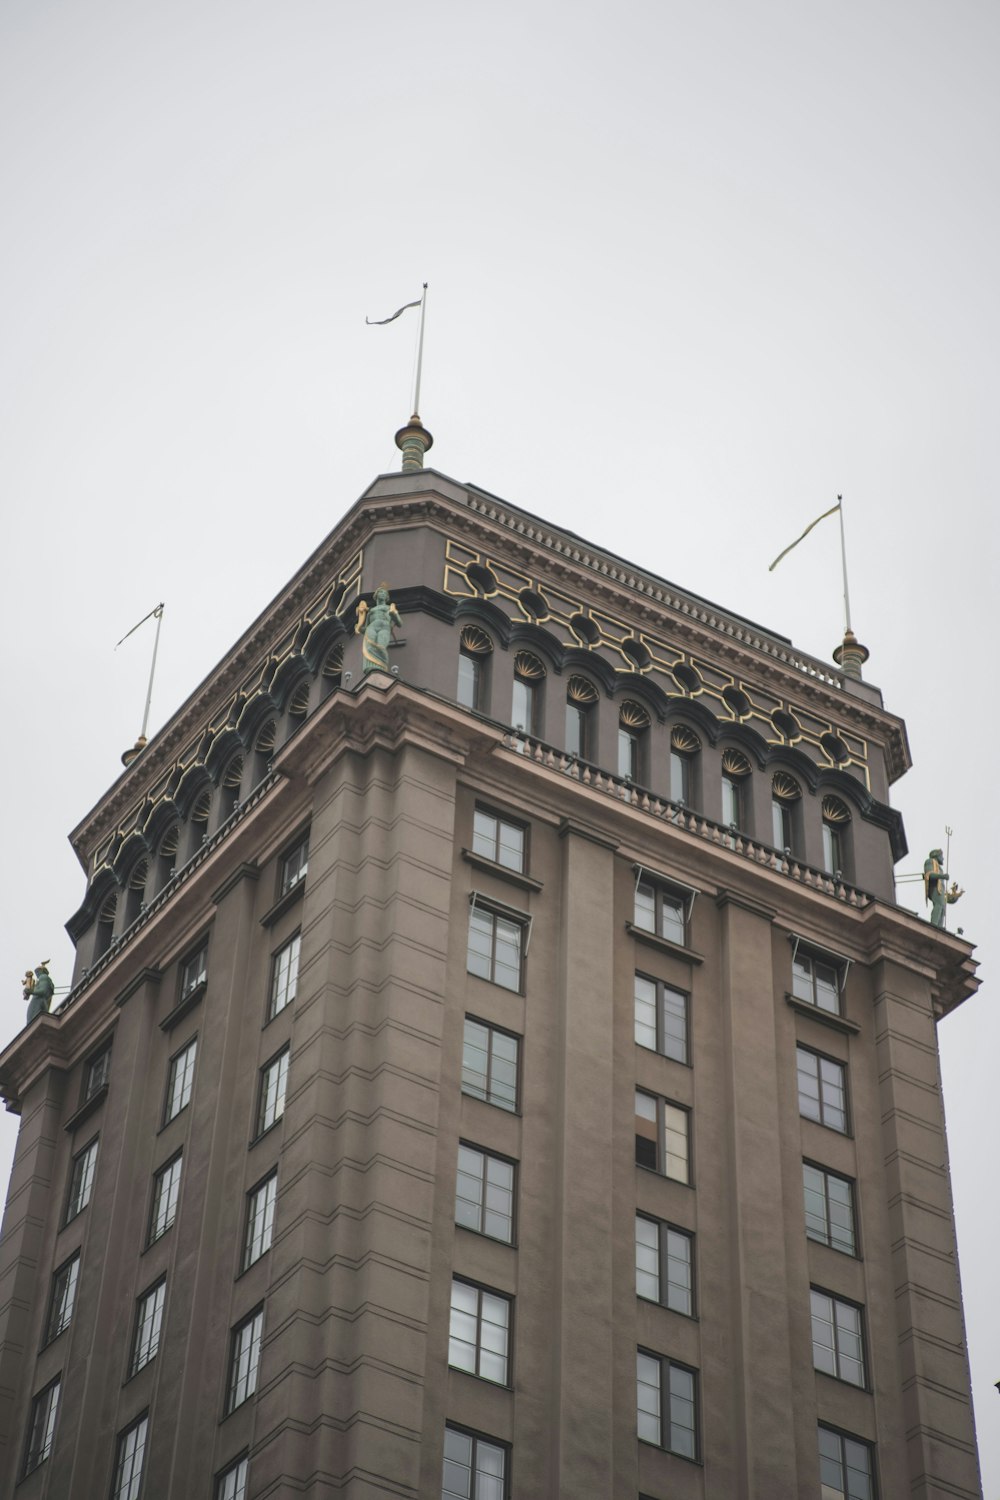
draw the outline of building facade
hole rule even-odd
[[[69,999],[20,1033],[0,1055],[0,1086],[21,1121],[0,1256],[0,1496],[180,1500],[302,1496],[597,1500],[923,1500],[980,1496],[934,1030],[976,986],[970,946],[894,905],[893,867],[906,845],[888,790],[910,763],[904,727],[848,654],[835,671],[767,632],[480,491],[424,469],[381,477],[72,834],[88,886],[69,925],[78,957]],[[399,614],[386,670],[366,670],[357,614],[384,580]]]

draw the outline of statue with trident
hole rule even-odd
[[[947,905],[957,902],[964,893],[955,882],[948,888],[948,875],[943,866],[945,853],[939,848],[931,850],[924,864],[924,879],[925,901],[931,904],[931,924],[939,928],[944,928]]]

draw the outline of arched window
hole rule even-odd
[[[301,720],[308,716],[310,693],[310,682],[304,681],[296,688],[291,697],[288,704],[288,714],[293,721]]]
[[[780,850],[793,852],[797,846],[796,827],[796,815],[801,799],[801,789],[797,781],[787,773],[779,771],[772,777],[772,818],[774,847]]]
[[[269,720],[259,732],[254,743],[255,770],[254,785],[258,784],[267,775],[273,755],[276,741],[276,724],[274,720]]]
[[[108,951],[112,941],[117,910],[118,892],[113,892],[106,897],[99,912],[96,925],[97,930],[93,958],[94,963]]]
[[[515,655],[511,721],[514,727],[528,734],[536,734],[540,717],[541,685],[545,675],[545,668],[539,658],[526,651],[518,651]]]
[[[742,752],[728,747],[722,754],[722,822],[728,826],[744,830],[747,826],[747,813],[745,785],[751,774],[751,764]]]
[[[157,864],[157,891],[163,888],[175,874],[180,838],[180,825],[175,823],[168,830],[161,840],[156,858]]]
[[[125,928],[129,927],[141,913],[144,903],[146,886],[149,870],[148,859],[142,858],[133,867],[127,884],[125,915]]]
[[[565,729],[565,747],[567,752],[582,759],[593,759],[593,728],[594,706],[598,701],[598,690],[588,679],[576,675],[570,677],[567,687],[567,695]]]
[[[688,726],[679,724],[671,730],[670,773],[670,801],[688,806],[694,805],[694,780],[695,758],[701,750],[701,743],[697,735]]]
[[[488,661],[493,649],[493,643],[489,635],[478,626],[466,625],[461,632],[458,670],[457,699],[460,705],[476,711],[483,711],[486,704],[486,677]]]
[[[222,793],[222,821],[229,817],[239,804],[244,764],[243,756],[238,754],[233,756],[227,765],[221,781]]]
[[[636,782],[642,782],[645,765],[645,745],[650,724],[650,715],[642,705],[631,700],[627,700],[622,703],[619,714],[618,749],[618,775]]]
[[[332,647],[327,654],[323,662],[320,673],[321,681],[321,695],[323,699],[341,687],[344,655],[344,646],[342,642]]]
[[[842,878],[847,865],[848,838],[851,815],[846,805],[837,797],[830,795],[823,798],[822,809],[823,862],[826,872]]]

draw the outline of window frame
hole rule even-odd
[[[178,962],[178,1004],[188,1000],[207,983],[208,936],[206,936]]]
[[[226,1389],[224,1408],[224,1419],[256,1395],[259,1372],[264,1321],[264,1303],[261,1302],[231,1329],[229,1357],[227,1362]],[[250,1330],[250,1342],[244,1347],[240,1341],[244,1333]],[[240,1366],[245,1354],[247,1358],[246,1371],[240,1374]],[[236,1398],[241,1389],[243,1394]]]
[[[161,1130],[165,1128],[189,1106],[193,1095],[194,1073],[197,1060],[198,1033],[195,1033],[169,1057],[167,1079]],[[181,1081],[180,1095],[184,1095],[186,1088],[186,1097],[172,1109],[172,1105],[178,1077]],[[183,1074],[178,1073],[177,1068],[193,1049],[190,1065],[183,1063]]]
[[[838,1253],[856,1259],[861,1257],[855,1180],[803,1157],[803,1181],[804,1195],[809,1192],[817,1193],[819,1189],[807,1186],[805,1178],[807,1169],[819,1173],[823,1178],[824,1222],[826,1226],[825,1236],[810,1232],[810,1210],[804,1206],[806,1237],[815,1243],[824,1245]],[[850,1211],[851,1245],[850,1250],[835,1240],[828,1183],[831,1179],[847,1186]]]
[[[879,1487],[876,1445],[825,1422],[817,1422],[818,1446],[821,1441],[819,1434],[825,1432],[838,1441],[839,1449],[839,1456],[837,1460],[843,1481],[847,1466],[847,1456],[846,1443],[853,1443],[867,1454],[868,1466],[867,1477],[870,1483],[871,1500],[879,1500]],[[830,1455],[824,1455],[819,1446],[821,1488],[826,1486],[822,1476],[822,1462],[825,1456],[828,1460]],[[848,1500],[848,1493],[845,1480],[841,1485],[840,1494]]]
[[[252,1137],[251,1145],[260,1139],[272,1129],[283,1119],[287,1097],[288,1076],[290,1061],[290,1041],[286,1043],[259,1067],[257,1098],[254,1120],[254,1133]],[[277,1089],[275,1096],[276,1108],[270,1119],[266,1119],[267,1081],[269,1073],[276,1068],[280,1071],[280,1108],[277,1104],[278,1094]]]
[[[689,944],[690,926],[694,905],[698,892],[696,888],[687,886],[660,875],[637,863],[632,867],[636,877],[633,892],[633,918],[632,925],[636,933],[650,936],[677,948],[687,948]],[[679,911],[681,938],[677,939],[663,931],[663,910],[665,901],[673,911]],[[653,926],[649,927],[639,920],[639,895],[641,889],[650,890],[653,900]]]
[[[792,947],[790,997],[804,1006],[809,1006],[819,1014],[843,1019],[846,1014],[846,983],[852,960],[828,950],[793,932],[789,937]],[[819,997],[820,991],[815,968],[817,962],[832,971],[836,977],[836,1008],[821,1004]],[[808,994],[801,992],[805,987],[797,978],[807,962],[809,966]],[[795,988],[798,981],[801,989]]]
[[[656,1165],[652,1166],[640,1160],[637,1149],[635,1160],[638,1167],[685,1186],[693,1186],[692,1125],[692,1109],[676,1101],[646,1089],[635,1086],[636,1104],[640,1095],[654,1102],[655,1107],[656,1149]],[[685,1120],[686,1176],[680,1177],[666,1170],[671,1156],[677,1157],[678,1153],[667,1151],[667,1109],[676,1111]],[[635,1134],[637,1148],[639,1140],[650,1138],[636,1130]],[[637,1107],[636,1119],[640,1118]]]
[[[308,872],[309,850],[311,829],[307,828],[290,843],[278,857],[278,900],[287,895],[303,882]],[[301,854],[302,858],[299,864],[293,867],[293,860]]]
[[[636,969],[634,976],[633,996],[634,1034],[639,1024],[638,1009],[639,997],[636,992],[640,980],[653,986],[655,991],[653,1002],[655,1014],[654,1028],[655,1044],[651,1047],[634,1035],[636,1045],[683,1066],[691,1067],[690,1048],[691,1019],[690,1012],[690,992]],[[668,1050],[667,1012],[666,997],[668,993],[680,998],[683,1003],[682,1025],[683,1031],[682,1043],[678,1050],[683,1054],[679,1056],[673,1051]]]
[[[180,1184],[183,1167],[183,1149],[178,1149],[153,1172],[146,1248],[156,1243],[174,1225],[179,1209]],[[160,1194],[160,1185],[165,1179],[168,1172],[172,1173],[175,1167],[178,1169],[173,1209],[170,1219],[156,1232],[155,1226]]]
[[[810,1305],[813,1358],[813,1366],[816,1371],[860,1390],[870,1391],[864,1309],[863,1305],[818,1285],[810,1284]],[[814,1298],[822,1298],[829,1302],[831,1316],[825,1323],[832,1331],[832,1345],[821,1344],[820,1347],[829,1349],[833,1356],[834,1370],[829,1370],[817,1363],[816,1353],[818,1342],[816,1336],[817,1315],[814,1304]],[[837,1318],[838,1309],[845,1309],[856,1315],[857,1327],[853,1330],[845,1330],[846,1336],[857,1338],[859,1353],[857,1359],[841,1350],[838,1339],[841,1330]],[[860,1367],[860,1380],[855,1380],[841,1372],[842,1361],[854,1363]]]
[[[109,1087],[111,1061],[113,1045],[112,1037],[87,1058],[84,1064],[81,1106],[91,1103],[105,1089]]]
[[[521,875],[527,875],[529,863],[529,839],[530,825],[523,820],[515,818],[492,806],[477,801],[474,805],[471,852],[478,858],[487,860],[504,870]],[[511,864],[499,857],[503,846],[502,829],[512,830],[521,836],[520,863]],[[479,817],[493,820],[496,826],[494,836],[491,841],[492,852],[486,854],[476,846],[478,834],[476,824]]]
[[[681,1316],[693,1319],[697,1319],[695,1233],[645,1211],[637,1209],[635,1215],[636,1296],[641,1300],[653,1303]],[[640,1221],[655,1227],[656,1233],[655,1253],[657,1265],[657,1294],[654,1298],[639,1289],[639,1251],[640,1245],[638,1229]],[[678,1306],[670,1300],[670,1287],[682,1285],[669,1276],[671,1262],[679,1259],[670,1255],[669,1235],[678,1236],[687,1242],[688,1254],[686,1264],[689,1280],[687,1291],[687,1307]]]
[[[216,1475],[213,1490],[213,1500],[246,1500],[249,1471],[249,1452],[244,1452],[232,1461]],[[236,1476],[236,1483],[231,1491],[227,1492],[224,1487],[226,1483],[232,1476]]]
[[[469,923],[466,956],[466,972],[511,993],[523,995],[525,991],[525,971],[533,918],[528,914],[487,897],[474,888],[469,895]],[[508,984],[497,978],[498,921],[519,932],[517,943],[517,985]],[[473,955],[472,936],[477,912],[485,915],[491,922],[488,974],[471,967],[470,962]],[[501,970],[509,970],[514,966],[503,963]]]
[[[36,1471],[49,1458],[53,1449],[61,1395],[62,1370],[33,1396],[30,1411],[20,1475],[21,1481]]]
[[[79,1151],[73,1153],[70,1167],[66,1206],[62,1227],[65,1227],[86,1210],[92,1198],[96,1176],[96,1165],[98,1150],[99,1134],[95,1134]],[[78,1166],[80,1167],[81,1179],[86,1179],[86,1197],[74,1207]],[[89,1159],[89,1178],[85,1177],[88,1169],[84,1159]]]
[[[72,1321],[79,1284],[82,1250],[78,1248],[55,1269],[51,1277],[48,1310],[42,1347],[46,1347],[62,1334]],[[53,1328],[57,1307],[57,1293],[59,1289],[59,1280],[62,1275],[69,1272],[71,1268],[76,1268],[68,1285],[68,1310],[63,1307],[59,1313],[59,1327]],[[61,1301],[67,1300],[67,1294],[63,1293]]]
[[[463,1018],[463,1049],[460,1088],[462,1094],[514,1115],[520,1115],[522,1038],[516,1033],[467,1013]],[[504,1037],[513,1042],[515,1051],[514,1064],[513,1102],[509,1104],[494,1096],[496,1092],[493,1071],[495,1035]],[[466,1077],[465,1049],[468,1044],[467,1030],[470,1024],[484,1029],[487,1033],[485,1089],[482,1093],[475,1088],[467,1085]],[[501,1058],[504,1063],[510,1060]]]
[[[118,1434],[110,1500],[136,1500],[141,1491],[144,1475],[148,1430],[149,1409],[147,1408]],[[137,1444],[127,1453],[128,1440],[142,1428],[141,1445]],[[130,1462],[134,1465],[126,1480],[125,1462]],[[136,1447],[139,1453],[137,1474],[134,1466]]]
[[[641,1345],[637,1349],[636,1373],[637,1383],[637,1433],[639,1442],[647,1443],[673,1455],[696,1463],[700,1461],[700,1434],[699,1429],[700,1401],[698,1369]],[[690,1400],[693,1410],[693,1424],[690,1429],[677,1426],[681,1430],[691,1432],[693,1452],[689,1453],[673,1443],[674,1422],[670,1409],[674,1393],[670,1388],[670,1374],[675,1370],[691,1377],[691,1391]],[[639,1418],[643,1411],[638,1402],[638,1389],[640,1381],[640,1362],[643,1358],[656,1362],[659,1370],[657,1422],[659,1426],[659,1439],[655,1441],[642,1433]],[[679,1400],[688,1400],[683,1395]]]
[[[129,1354],[127,1379],[131,1379],[156,1358],[160,1346],[164,1317],[167,1276],[165,1272],[136,1298],[133,1331]],[[144,1348],[140,1344],[140,1337],[147,1334],[146,1322],[156,1325],[154,1331],[144,1338]],[[151,1317],[147,1320],[144,1314],[146,1304],[155,1299]]]
[[[461,1275],[453,1274],[450,1301],[448,1367],[503,1389],[511,1389],[513,1385],[512,1364],[514,1342],[513,1331],[514,1297]],[[493,1323],[494,1327],[503,1327],[505,1346],[503,1354],[503,1379],[482,1372],[482,1358],[484,1354],[500,1358],[496,1351],[483,1348],[484,1298],[490,1298],[505,1305],[506,1324]],[[470,1316],[461,1309],[456,1309],[454,1295],[456,1284],[475,1293],[475,1342],[458,1339],[453,1331],[456,1312],[461,1315]],[[468,1346],[474,1350],[474,1369],[452,1360],[452,1341]]]
[[[503,1500],[509,1500],[511,1476],[511,1445],[492,1436],[467,1427],[462,1424],[446,1420],[441,1485],[441,1500],[474,1500],[478,1490],[477,1480],[480,1474],[477,1459],[477,1450],[481,1443],[501,1453],[503,1458],[502,1487]],[[445,1489],[445,1465],[450,1462],[454,1464],[457,1460],[449,1459],[447,1452],[447,1435],[449,1431],[470,1440],[472,1444],[469,1472],[470,1484],[465,1496],[453,1489]]]
[[[846,1136],[851,1137],[851,1118],[848,1082],[848,1066],[845,1061],[830,1056],[802,1043],[796,1042],[796,1055],[799,1113],[801,1118],[808,1119],[824,1128]],[[840,1092],[842,1099],[843,1125],[831,1123],[827,1116],[828,1112],[837,1112],[837,1105],[826,1103],[822,1073],[824,1064],[838,1069],[840,1076]],[[811,1114],[802,1108],[803,1099],[801,1059],[803,1055],[816,1061],[815,1079],[817,1091],[818,1114]]]
[[[271,1022],[296,1000],[299,968],[301,953],[301,929],[297,930],[271,954],[271,967],[265,1021],[265,1026]],[[284,989],[287,996],[279,1007],[276,1003],[281,982],[280,960],[295,945],[294,962],[294,969],[289,965],[290,977],[286,976],[284,980]]]
[[[499,1243],[517,1246],[518,1161],[467,1140],[459,1139],[456,1163],[456,1180],[454,1221],[456,1226]],[[509,1233],[506,1237],[492,1233],[484,1227],[489,1212],[498,1218],[504,1218],[495,1208],[488,1209],[486,1189],[490,1186],[510,1195]],[[481,1190],[478,1205],[470,1198],[459,1198],[459,1179],[463,1174],[471,1179],[472,1173],[462,1167],[462,1151],[476,1153],[483,1160],[483,1166],[478,1178]],[[489,1181],[489,1162],[495,1162],[510,1169],[510,1179],[509,1188],[504,1184]],[[478,1210],[479,1226],[475,1226],[458,1217],[459,1202],[473,1204]]]
[[[276,1166],[246,1192],[243,1243],[241,1253],[241,1274],[247,1271],[269,1252],[272,1246],[276,1213],[278,1167]],[[270,1210],[270,1222],[260,1234],[252,1237],[251,1232],[256,1217],[255,1200],[262,1192],[266,1193],[268,1189],[273,1189],[264,1204],[264,1218]],[[250,1252],[253,1245],[266,1237],[268,1243],[251,1256]]]

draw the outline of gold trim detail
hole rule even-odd
[[[592,704],[598,701],[599,696],[597,688],[587,679],[578,675],[570,676],[567,688],[567,699],[571,702],[584,705]]]
[[[672,728],[670,739],[672,749],[683,754],[691,754],[698,753],[701,749],[701,742],[697,735],[686,725],[676,725]]]
[[[822,814],[824,821],[831,824],[842,825],[851,822],[851,815],[846,805],[838,798],[828,795],[823,798],[822,807]]]
[[[472,655],[483,655],[491,653],[494,648],[492,640],[486,632],[477,626],[467,625],[461,631],[460,643],[463,650]]]
[[[515,676],[524,680],[537,680],[542,678],[547,674],[544,665],[537,657],[527,651],[518,651],[514,658],[514,672]]]
[[[728,748],[723,751],[722,758],[722,768],[728,775],[740,778],[750,776],[752,768],[748,759],[743,753],[734,749]]]
[[[644,729],[649,727],[651,721],[648,711],[641,705],[631,700],[627,700],[621,704],[619,716],[619,723],[621,727],[628,729]]]
[[[772,787],[773,795],[781,801],[791,802],[801,799],[801,789],[797,781],[787,773],[779,771],[775,773],[772,779]]]

